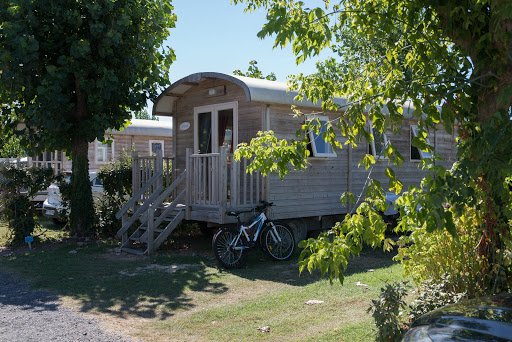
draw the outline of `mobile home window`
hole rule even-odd
[[[369,144],[368,153],[379,159],[387,159],[387,157],[384,157],[384,154],[388,141],[386,134],[379,131],[373,129],[373,125],[370,121],[369,126],[369,131],[373,136],[373,141]]]
[[[108,145],[99,141],[96,140],[96,149],[95,154],[96,158],[95,159],[97,163],[104,163],[108,161],[107,157]]]
[[[160,150],[162,153],[162,157],[164,154],[164,141],[162,140],[150,140],[149,143],[149,149],[151,154],[155,154],[156,156],[156,152]]]
[[[432,156],[430,152],[420,150],[416,147],[412,145],[412,141],[414,137],[418,137],[419,131],[420,131],[418,127],[416,126],[411,126],[411,141],[410,148],[411,156],[411,160],[419,160],[431,158]],[[430,142],[428,138],[426,138],[426,142],[430,145]]]
[[[307,121],[318,120],[321,124],[317,133],[312,130],[308,133],[309,142],[308,147],[312,156],[315,157],[336,157],[337,155],[333,149],[330,143],[323,138],[323,133],[327,132],[327,123],[330,119],[326,116],[307,116]]]

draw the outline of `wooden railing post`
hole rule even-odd
[[[185,197],[186,195],[186,219],[190,220],[191,192],[192,194],[191,187],[191,172],[192,172],[191,168],[190,155],[191,151],[189,147],[186,150],[186,183],[185,188],[186,192]]]
[[[154,237],[154,214],[155,210],[152,205],[151,205],[149,209],[148,210],[147,231],[147,243],[148,255],[150,255],[153,253]]]
[[[228,176],[227,152],[227,147],[221,147],[220,154],[218,163],[219,177],[219,191],[220,197],[218,201],[220,218],[221,218],[221,223],[225,222],[224,221],[224,217],[226,209],[227,197],[228,179],[227,174]]]
[[[140,187],[140,168],[138,156],[138,152],[134,151],[132,153],[132,196],[134,196],[138,191]],[[135,201],[133,206],[133,210],[135,213],[136,207],[136,202],[138,201]]]
[[[156,153],[155,167],[154,169],[155,173],[158,173],[159,170],[162,170],[163,173],[163,161],[162,150],[157,150]],[[163,174],[162,177],[156,182],[156,186],[157,188],[161,185],[163,185]]]
[[[122,242],[121,246],[124,246],[128,239],[128,233],[126,230],[122,235]],[[122,226],[124,226],[125,225],[128,218],[127,216],[128,216],[126,212],[122,217]]]

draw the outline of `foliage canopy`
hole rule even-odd
[[[495,0],[448,1],[428,0],[409,1],[401,0],[359,0],[323,1],[323,6],[310,8],[302,1],[284,0],[233,0],[234,3],[245,3],[247,12],[262,8],[267,11],[267,22],[258,34],[260,38],[271,36],[275,38],[275,48],[291,44],[299,63],[326,50],[331,50],[330,58],[317,64],[317,73],[310,75],[299,74],[290,78],[291,87],[299,89],[299,97],[321,102],[324,110],[341,112],[339,119],[331,123],[336,130],[324,134],[324,139],[333,142],[333,137],[340,135],[353,147],[365,139],[368,143],[374,138],[364,127],[369,123],[380,132],[390,130],[397,135],[411,118],[418,120],[419,133],[411,144],[438,157],[426,138],[428,132],[443,129],[450,133],[455,129],[458,134],[458,161],[449,171],[434,162],[424,161],[421,165],[430,172],[419,187],[409,189],[398,202],[401,207],[400,230],[422,227],[428,232],[445,229],[456,237],[455,221],[462,216],[469,205],[482,213],[482,220],[472,227],[479,237],[476,247],[483,259],[482,272],[488,281],[485,287],[487,292],[504,291],[509,284],[499,284],[497,279],[511,272],[510,266],[501,262],[506,243],[511,239],[509,224],[512,217],[510,209],[511,193],[508,185],[512,171],[512,133],[510,108],[512,101],[512,2]],[[337,269],[345,263],[345,258],[335,261],[321,256],[341,246],[335,241],[318,246],[312,239],[305,244],[303,267],[318,268],[342,279]],[[404,159],[392,142],[388,142],[384,153],[395,166],[400,166]],[[400,182],[389,167],[389,189],[398,193],[403,190]],[[307,154],[298,149],[297,155],[281,161],[281,165],[302,158],[305,165]],[[340,236],[357,234],[357,230],[343,229],[333,232]],[[382,202],[383,192],[379,184],[373,182],[377,190],[371,192]],[[238,156],[250,156],[256,151],[247,145]],[[368,155],[362,162],[368,169],[376,161]],[[270,171],[268,160],[258,160],[264,171]],[[342,225],[347,228],[357,215],[349,215]],[[346,106],[337,104],[335,98],[347,98]],[[353,194],[346,194],[343,199],[354,199]],[[315,128],[308,124],[304,131]],[[373,229],[364,222],[363,227]]]
[[[69,151],[73,160],[73,194],[71,200],[71,226],[79,234],[92,224],[86,215],[93,216],[91,191],[87,190],[88,174],[87,143],[98,139],[103,142],[105,131],[109,128],[119,129],[131,116],[131,111],[141,110],[146,104],[146,100],[158,93],[158,87],[167,85],[169,66],[175,57],[173,50],[162,47],[176,18],[169,0],[71,1],[1,0],[0,5],[0,116],[2,133],[6,135],[19,134],[22,138],[22,144],[34,151],[41,151],[45,149]]]

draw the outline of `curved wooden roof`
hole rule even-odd
[[[288,87],[286,83],[242,76],[232,75],[214,72],[201,72],[192,74],[181,79],[172,84],[161,93],[155,101],[153,108],[153,115],[166,116],[171,116],[174,114],[175,102],[187,91],[198,84],[208,79],[216,78],[231,82],[241,87],[244,91],[248,102],[257,102],[270,104],[291,105],[321,109],[321,102],[314,103],[306,99],[302,102],[294,100],[298,93],[295,91],[288,91]],[[407,103],[404,107],[404,117],[411,117],[414,110],[412,103]],[[347,105],[347,100],[343,98],[336,98],[335,102],[342,106]],[[383,112],[387,114],[387,108],[383,108]]]
[[[241,87],[244,91],[248,102],[257,102],[273,104],[294,105],[298,105],[306,107],[321,108],[320,103],[313,103],[309,100],[305,100],[301,102],[293,100],[298,93],[295,91],[288,91],[286,83],[242,76],[232,75],[214,72],[203,72],[189,75],[177,81],[171,85],[161,94],[157,98],[153,107],[153,115],[173,115],[174,104],[176,100],[188,90],[199,83],[208,79],[216,78],[231,82]]]

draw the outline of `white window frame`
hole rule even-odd
[[[165,147],[164,140],[149,140],[149,152],[151,156],[154,153],[152,149],[152,144],[155,143],[160,143],[162,147],[162,156],[164,156],[164,149]]]
[[[369,131],[373,138],[370,145],[371,145],[372,153],[373,157],[377,159],[378,160],[387,160],[390,159],[386,156],[384,156],[384,152],[382,155],[377,155],[377,152],[375,146],[375,137],[373,128],[373,124],[370,120],[368,123]],[[387,135],[385,132],[381,133],[384,139],[384,149],[386,149],[388,145],[388,140]]]
[[[312,152],[312,155],[309,157],[318,158],[322,158],[337,157],[337,153],[334,150],[331,144],[323,139],[321,130],[315,139],[315,134],[313,131],[309,131],[308,136]],[[306,115],[306,124],[308,121],[319,120],[323,127],[325,121],[325,126],[330,120],[329,116],[322,115],[318,115],[312,114],[314,115]],[[327,147],[328,152],[318,152],[317,145],[319,141]]]
[[[410,160],[413,161],[420,161],[426,159],[430,159],[432,158],[432,154],[426,151],[423,151],[418,148],[414,146],[412,146],[412,142],[413,138],[418,136],[419,128],[415,125],[411,125],[410,128]],[[414,148],[418,149],[419,155],[420,155],[420,159],[413,159],[412,156],[412,149]],[[427,138],[425,139],[428,144],[431,145],[428,136],[428,132],[427,134]]]
[[[95,142],[95,162],[99,164],[104,164],[108,162],[109,161],[108,154],[108,144],[105,143],[105,144],[96,139]],[[98,160],[98,158],[100,155],[100,153],[103,155],[103,159],[102,161]],[[99,151],[101,150],[104,152],[101,152]]]
[[[238,101],[237,101],[218,104],[196,107],[194,107],[194,153],[198,153],[199,148],[198,123],[198,116],[200,113],[211,112],[212,114],[211,123],[212,137],[211,135],[212,143],[212,153],[219,153],[218,138],[218,129],[219,125],[218,118],[218,112],[224,110],[229,109],[233,109],[233,131],[232,142],[233,150],[237,149],[238,143]]]

